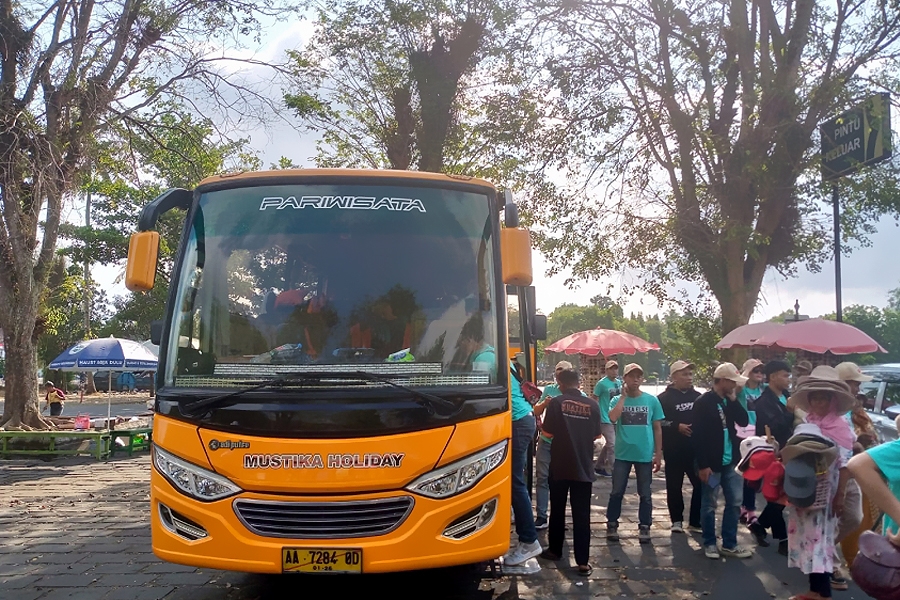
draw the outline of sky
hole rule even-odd
[[[886,304],[888,291],[900,286],[900,269],[893,253],[900,251],[900,240],[896,224],[892,218],[882,218],[871,240],[871,246],[842,254],[843,305],[864,304],[882,307]],[[824,263],[820,273],[810,273],[801,269],[797,277],[787,279],[770,270],[765,279],[759,301],[751,322],[766,320],[787,310],[793,310],[795,301],[799,301],[800,313],[814,317],[835,311],[835,285],[834,264],[831,260]],[[668,309],[649,297],[635,296],[620,299],[617,291],[624,274],[616,272],[598,281],[577,283],[572,287],[565,286],[566,274],[549,277],[545,274],[548,264],[536,250],[533,259],[538,310],[548,315],[557,307],[566,303],[588,305],[591,297],[606,291],[609,284],[613,284],[613,299],[622,303],[627,313],[657,314]],[[266,127],[254,126],[234,134],[250,137],[252,150],[257,151],[266,168],[284,155],[302,167],[314,167],[316,136],[293,129],[290,114]],[[313,27],[307,22],[286,22],[282,21],[266,29],[267,34],[259,48],[229,54],[243,58],[254,58],[262,61],[279,60],[287,49],[297,48],[309,38]],[[94,277],[108,286],[113,295],[126,293],[123,284],[113,282],[122,273],[122,267],[104,267],[95,270]],[[251,71],[247,76],[262,81],[272,81],[259,68],[255,74]],[[69,220],[83,223],[82,211],[69,210]],[[683,288],[695,294],[699,288],[685,281]],[[278,85],[271,85],[271,93],[279,93]]]

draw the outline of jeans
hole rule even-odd
[[[530,413],[512,423],[512,507],[515,519],[515,526],[519,541],[526,544],[536,541],[537,537],[532,509],[525,478],[525,472],[528,449],[533,442],[536,427],[534,413]]]
[[[633,466],[636,476],[639,499],[639,525],[648,527],[651,525],[652,509],[651,495],[652,463],[634,462],[618,460],[614,462],[612,474],[612,490],[609,498],[607,512],[607,520],[609,525],[617,526],[621,511],[622,501],[627,487],[629,476]]]
[[[615,451],[614,453],[616,438],[615,425],[610,423],[602,423],[600,427],[602,436],[604,440],[604,444],[595,463],[595,470],[603,470],[607,472],[611,472],[613,463],[615,459]]]
[[[786,541],[788,537],[787,532],[787,527],[784,518],[783,513],[785,506],[779,503],[767,502],[766,506],[757,519],[757,523],[764,528],[771,528],[772,536],[776,541]]]
[[[50,403],[50,416],[61,416],[63,409],[63,403]]]
[[[549,471],[551,455],[551,443],[539,437],[535,457],[535,469],[536,507],[536,515],[538,519],[546,520],[550,494],[549,477]]]
[[[689,514],[689,525],[700,525],[701,499],[701,482],[696,472],[692,450],[685,448],[671,448],[667,452],[664,448],[665,473],[667,500],[667,505],[672,523],[683,522],[684,503],[683,496],[683,481],[686,474],[692,486],[692,490]]]
[[[592,493],[592,482],[588,482],[564,480],[550,480],[550,503],[551,509],[548,535],[549,551],[561,556],[564,537],[566,506],[567,495],[571,505],[573,532],[573,545],[576,564],[581,566],[588,564],[591,531],[590,522],[591,497]]]
[[[718,490],[720,486],[723,492],[725,503],[722,520],[722,537],[723,547],[731,549],[737,545],[737,531],[742,497],[743,477],[731,466],[725,466],[721,473],[713,473],[711,477],[719,476],[718,486],[710,486],[708,482],[703,484],[701,515],[703,546],[716,546],[716,533],[715,526]]]

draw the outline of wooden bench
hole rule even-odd
[[[111,450],[111,431],[85,431],[59,430],[57,431],[0,431],[0,457],[7,457],[11,455],[39,455],[56,456],[89,455],[94,456],[99,460],[109,458]],[[10,448],[10,440],[41,440],[47,446],[39,448]],[[78,448],[57,448],[57,439],[79,441]],[[90,442],[85,446],[84,441]]]
[[[124,430],[113,430],[110,432],[111,436],[111,453],[114,454],[120,451],[127,452],[130,457],[135,450],[149,450],[152,442],[152,428],[148,427],[146,428],[140,428]],[[127,438],[127,444],[121,447],[115,442],[119,438]]]

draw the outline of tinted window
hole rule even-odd
[[[428,384],[482,384],[498,381],[496,360],[498,308],[494,293],[495,283],[492,241],[494,218],[488,195],[443,189],[369,185],[281,185],[215,191],[201,195],[184,256],[166,368],[166,383],[172,385],[224,385],[245,378],[353,365],[386,374],[402,372],[397,362],[416,362],[407,368],[428,374]]]

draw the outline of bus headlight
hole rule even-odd
[[[503,441],[477,453],[444,466],[423,475],[407,486],[407,490],[432,498],[446,498],[471,488],[486,475],[502,463],[507,452],[508,440]]]
[[[152,449],[153,453],[153,463],[158,472],[183,493],[194,498],[204,501],[218,500],[238,493],[243,491],[228,479],[176,457],[154,445]]]

